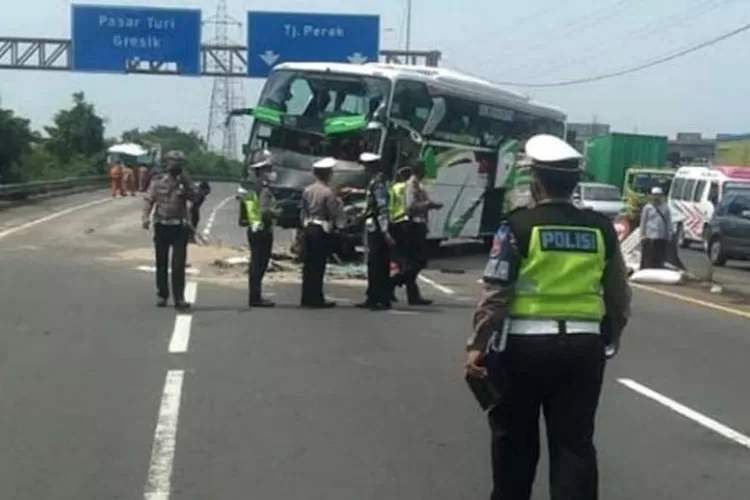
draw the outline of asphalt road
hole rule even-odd
[[[438,303],[428,308],[400,307],[388,313],[361,312],[350,305],[362,297],[361,283],[329,282],[326,292],[341,303],[334,311],[299,311],[299,288],[292,277],[273,279],[266,291],[280,306],[273,310],[247,310],[244,277],[239,270],[220,270],[211,263],[245,241],[235,224],[237,208],[230,201],[214,211],[232,192],[232,186],[216,186],[204,214],[203,227],[217,247],[191,247],[191,292],[197,301],[194,314],[178,317],[172,309],[155,309],[149,235],[139,227],[139,199],[108,199],[105,193],[78,195],[0,211],[0,499],[113,499],[190,500],[255,498],[274,500],[486,499],[489,486],[488,429],[461,378],[462,352],[484,257],[441,255],[425,275],[424,292]],[[715,310],[638,289],[635,293],[634,316],[620,355],[610,363],[600,408],[597,438],[601,472],[601,497],[610,500],[655,499],[738,500],[750,492],[750,401],[745,395],[750,372],[750,316]],[[545,458],[540,469],[534,499],[547,499]]]
[[[712,266],[705,252],[697,244],[689,248],[680,250],[680,257],[686,267],[704,280],[709,274],[715,282],[740,290],[744,293],[750,294],[750,261],[739,261],[735,260],[729,261],[723,266]]]

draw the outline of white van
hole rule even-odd
[[[687,247],[694,243],[703,241],[704,232],[713,214],[715,207],[721,199],[727,187],[733,184],[750,185],[750,167],[728,166],[685,166],[678,169],[673,180],[668,196],[668,203],[680,246]]]

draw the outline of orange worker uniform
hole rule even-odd
[[[111,183],[112,196],[114,197],[119,194],[124,196],[123,185],[123,166],[119,163],[115,163],[110,166],[109,172]]]

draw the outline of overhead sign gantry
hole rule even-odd
[[[275,12],[247,12],[248,46],[201,45],[202,17],[200,10],[167,8],[88,5],[73,5],[71,9],[71,39],[0,37],[0,69],[63,71],[118,74],[132,73],[189,76],[226,76],[264,78],[275,65],[289,61],[314,61],[363,63],[380,59],[386,62],[437,66],[442,55],[437,51],[412,51],[380,50],[380,16]]]

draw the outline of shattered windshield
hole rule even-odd
[[[265,86],[255,113],[255,122],[251,138],[250,150],[256,153],[263,149],[288,151],[316,157],[331,156],[343,161],[356,161],[362,152],[379,153],[382,134],[382,128],[370,124],[375,112],[386,103],[391,86],[387,79],[347,74],[286,71],[277,71],[272,74]]]

